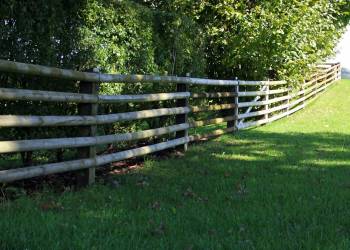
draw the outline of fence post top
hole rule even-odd
[[[92,68],[91,72],[99,74],[98,75],[98,83],[101,83],[101,68],[99,67],[94,67],[96,68]]]

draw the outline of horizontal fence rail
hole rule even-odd
[[[56,126],[76,126],[87,125],[106,124],[124,121],[138,120],[141,119],[158,117],[170,115],[182,114],[189,113],[192,109],[189,107],[180,107],[176,108],[164,108],[151,110],[147,110],[131,112],[124,113],[103,115],[87,116],[24,116],[4,115],[0,116],[0,127],[33,127]],[[196,110],[194,112],[199,112],[200,108],[196,107],[191,108]]]
[[[79,85],[79,93],[11,88],[0,88],[0,101],[11,102],[25,101],[25,105],[34,105],[38,102],[77,104],[76,113],[71,115],[40,115],[0,114],[0,128],[17,128],[60,127],[71,127],[76,126],[80,129],[75,137],[32,139],[28,138],[19,140],[15,138],[8,140],[0,140],[0,154],[4,154],[48,150],[77,149],[76,159],[65,161],[11,169],[0,170],[0,182],[10,182],[45,175],[80,170],[89,171],[85,181],[89,183],[93,182],[94,169],[99,166],[104,166],[114,162],[173,148],[186,150],[188,143],[219,136],[236,131],[266,124],[290,115],[302,109],[323,91],[340,78],[340,64],[323,64],[318,66],[316,72],[306,81],[298,87],[290,87],[286,81],[262,81],[218,80],[186,77],[164,76],[106,74],[95,72],[83,72],[15,62],[0,60],[0,72],[4,74],[13,73],[22,75],[74,81]],[[105,95],[99,94],[97,89],[99,83],[159,83],[177,85],[176,91],[167,93],[156,93]],[[102,134],[97,131],[100,126],[111,125],[121,122],[160,118],[173,116],[175,123],[163,127],[153,128],[137,131],[112,134]],[[102,114],[98,112],[98,105],[116,105],[134,103],[149,103],[155,103],[168,102],[177,104],[172,107],[142,108],[138,111]],[[114,153],[96,153],[97,146],[134,141],[148,140],[152,138],[162,138],[166,140],[143,146],[137,143],[135,148],[124,150]],[[221,92],[191,92],[188,87],[193,85],[214,86],[222,88]],[[203,114],[207,114],[208,118],[203,120]],[[200,128],[215,128],[209,131]],[[222,124],[226,124],[226,128],[222,128]]]
[[[248,85],[254,86],[263,84],[278,85],[283,85],[287,83],[284,81],[275,81],[271,82],[267,81],[248,81],[226,80],[219,80],[195,78],[186,77],[166,76],[140,75],[103,74],[101,73],[83,72],[77,71],[30,64],[8,61],[0,59],[0,72],[7,72],[14,73],[37,76],[55,78],[70,80],[91,82],[120,83],[172,83],[170,84],[178,83],[196,85],[210,85],[221,86]]]
[[[50,91],[30,90],[18,89],[0,88],[0,98],[3,100],[18,100],[35,101],[58,102],[65,102],[88,103],[93,103],[106,104],[124,102],[151,102],[158,101],[171,100],[182,99],[190,97],[190,92],[170,93],[145,94],[137,95],[93,95],[76,93],[58,92]]]

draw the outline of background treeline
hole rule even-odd
[[[331,55],[338,39],[349,18],[349,1],[345,0],[203,0],[196,1],[186,0],[0,0],[0,58],[17,61],[81,70],[99,67],[102,72],[115,73],[165,74],[183,76],[188,73],[196,77],[231,79],[236,77],[249,80],[286,79],[295,84],[299,82],[311,70],[311,66]],[[76,114],[77,107],[73,104],[55,104],[24,102],[7,102],[1,101],[0,106],[0,114],[36,114],[45,115]],[[8,74],[0,74],[1,87],[10,87],[78,92],[76,83],[47,79],[29,78]],[[61,130],[53,129],[8,129],[0,128],[0,139],[47,138],[61,136],[76,136],[76,129]],[[149,84],[103,84],[100,89],[104,93],[147,93],[174,91],[176,86],[169,86]],[[99,133],[106,134],[162,126],[172,121],[167,118],[157,118],[138,123],[121,123],[110,126],[104,126]],[[174,106],[172,101],[146,104],[105,105],[100,107],[100,113],[121,112],[142,109],[166,107]],[[62,158],[62,152],[58,152],[57,158]],[[32,156],[22,154],[24,159]]]
[[[103,71],[113,73],[151,73],[181,75],[189,72],[196,76],[228,78],[236,76],[247,79],[266,79],[268,68],[274,69],[276,78],[293,78],[310,65],[330,55],[349,16],[349,0],[307,0],[303,1],[291,0],[203,0],[197,1],[181,0],[29,0],[1,0],[0,17],[0,58],[82,70],[99,66]]]

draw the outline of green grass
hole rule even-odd
[[[62,194],[54,194],[50,191],[40,193],[32,197],[23,197],[0,205],[0,249],[7,249],[350,249],[350,81],[342,81],[329,89],[305,109],[289,117],[260,128],[243,131],[236,135],[227,135],[204,144],[192,146],[185,157],[159,161],[148,161],[143,169],[128,175],[113,177],[121,184],[117,186],[97,184],[77,192],[68,191]]]

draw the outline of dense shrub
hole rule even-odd
[[[184,0],[173,1],[167,0],[126,0],[122,1],[104,0],[94,0],[28,1],[10,0],[1,2],[0,16],[1,30],[0,57],[12,60],[81,69],[99,66],[106,72],[131,73],[152,73],[182,75],[190,71],[193,75],[223,78],[237,77],[248,79],[259,79],[266,78],[268,69],[273,68],[276,78],[300,79],[306,68],[330,55],[343,28],[349,18],[349,2],[345,0],[330,1],[326,0],[285,1],[241,0],[192,1]]]
[[[217,77],[224,76],[229,77],[233,75],[245,79],[260,79],[267,78],[269,69],[273,69],[275,78],[297,80],[303,77],[310,66],[330,56],[342,30],[345,19],[339,9],[349,5],[348,2],[322,0],[318,1],[309,0],[301,1],[282,1],[278,0],[266,1],[256,1],[218,0],[213,5],[211,1],[202,1],[198,10],[198,19],[206,29],[207,36],[209,40],[208,57],[210,75]]]
[[[204,46],[203,40],[194,33],[198,28],[197,24],[190,18],[185,15],[154,9],[142,4],[131,1],[98,0],[58,1],[27,1],[9,0],[0,4],[0,58],[24,62],[84,70],[94,67],[100,67],[102,72],[119,73],[165,74],[184,75],[187,71],[197,75],[205,75]],[[54,114],[59,115],[76,113],[76,105],[51,104],[36,102],[1,102],[0,113],[5,114]],[[6,74],[1,74],[2,87],[9,87],[78,92],[77,83],[19,76]],[[0,139],[43,138],[76,135],[76,129],[4,129],[0,131]],[[100,91],[105,94],[158,92],[175,90],[175,86],[157,86],[150,84],[103,84]],[[151,127],[159,127],[167,123],[168,119],[160,118],[137,123],[120,123],[105,127],[99,133],[113,133]],[[100,107],[102,113],[119,112],[141,109],[164,107],[174,103],[164,102],[162,103],[151,103],[143,106],[126,104],[120,105],[105,105]],[[25,104],[26,110],[21,109]]]
[[[24,62],[84,70],[94,67],[100,67],[102,72],[121,73],[166,74],[183,76],[188,72],[195,76],[226,79],[237,77],[241,79],[289,79],[291,83],[297,84],[305,76],[315,63],[322,61],[331,54],[342,31],[349,19],[349,0],[307,0],[303,1],[263,0],[134,0],[8,0],[0,2],[0,58]],[[0,113],[23,114],[76,114],[76,106],[72,104],[65,105],[24,102],[1,102]],[[77,83],[49,79],[27,78],[6,74],[0,74],[2,86],[35,89],[46,89],[64,91],[77,91]],[[144,84],[102,84],[101,93],[149,93],[175,90],[175,86]],[[76,130],[7,130],[1,129],[0,138],[14,138],[68,136],[75,134]],[[107,127],[99,133],[111,133],[135,129],[162,126],[170,121],[162,118],[138,123],[122,123]],[[147,104],[142,106],[126,104],[101,106],[101,112],[119,112],[149,108],[167,107],[174,104],[169,102]]]

